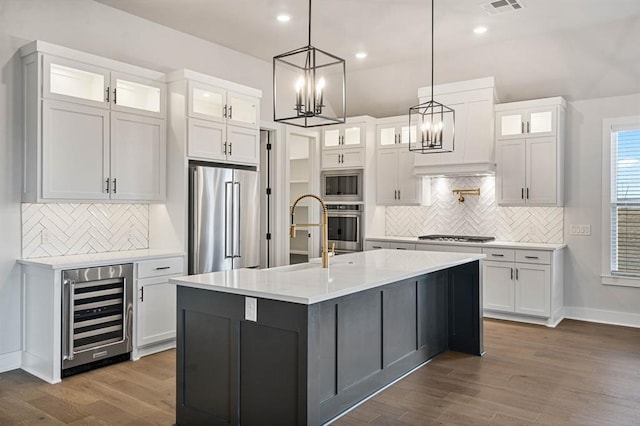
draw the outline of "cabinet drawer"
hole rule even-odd
[[[513,262],[515,258],[515,253],[514,255],[515,250],[511,249],[489,248],[484,248],[482,252],[487,255],[486,260],[503,261],[507,262]]]
[[[375,241],[366,241],[365,244],[365,251],[381,249],[388,249],[389,247],[389,243],[385,242]]]
[[[183,263],[183,257],[173,257],[171,258],[157,259],[138,262],[138,268],[137,278],[145,278],[176,274],[184,274]]]
[[[547,264],[551,264],[551,252],[547,251],[531,250],[517,250],[515,254],[516,256],[516,262],[524,263]]]
[[[389,249],[404,250],[413,250],[417,249],[415,244],[405,243],[398,243],[390,242],[389,245]]]

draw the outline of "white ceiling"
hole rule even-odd
[[[640,92],[640,0],[522,0],[525,9],[489,17],[480,6],[484,0],[435,0],[435,83],[440,83],[495,75],[500,101],[507,101],[561,95],[573,100]],[[346,59],[348,76],[348,115],[369,114],[375,116],[399,114],[416,101],[417,88],[430,84],[430,2],[426,0],[314,0],[312,15],[312,45]],[[96,0],[102,3],[267,61],[275,55],[307,45],[307,1],[298,0]],[[284,25],[274,18],[280,13],[291,14],[292,20]],[[473,35],[472,29],[481,24],[490,30],[482,36]],[[362,49],[369,54],[365,60],[356,60],[354,54]]]

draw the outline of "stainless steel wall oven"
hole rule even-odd
[[[132,324],[133,264],[128,264],[67,270],[62,272],[62,373],[63,377],[101,365],[128,359],[132,348]]]
[[[328,237],[329,249],[335,244],[336,253],[342,253],[358,251],[362,251],[363,244],[362,219],[362,205],[356,204],[331,204],[327,206],[328,208]]]

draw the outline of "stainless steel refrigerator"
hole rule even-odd
[[[200,163],[191,163],[189,167],[189,274],[198,274],[247,267],[257,267],[260,263],[260,231],[259,174],[255,168],[215,164],[207,165]]]

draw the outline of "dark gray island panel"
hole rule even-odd
[[[178,285],[177,395],[176,420],[177,425],[214,424],[250,425],[259,424],[302,424],[318,425],[328,421],[422,363],[449,349],[478,355],[482,354],[482,334],[480,261],[473,262],[309,305],[258,298],[257,322],[244,320],[244,296]]]

